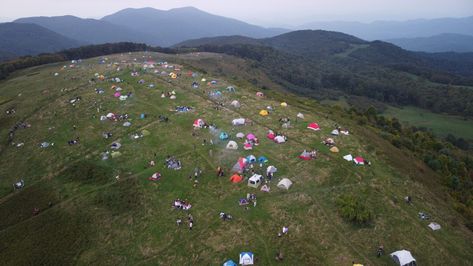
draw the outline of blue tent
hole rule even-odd
[[[227,261],[222,265],[225,266],[237,266],[237,265],[233,260],[229,260]]]
[[[264,156],[260,156],[258,159],[258,162],[261,163],[268,163],[269,162],[268,158]]]
[[[257,161],[255,156],[253,155],[249,155],[245,158],[247,159],[249,163],[256,163],[256,161]]]
[[[221,132],[219,137],[221,141],[222,140],[227,140],[229,137],[227,133],[225,132]]]

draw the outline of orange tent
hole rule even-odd
[[[234,183],[238,183],[242,181],[243,179],[243,177],[237,174],[234,174],[230,179],[231,182]]]

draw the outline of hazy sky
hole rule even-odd
[[[282,26],[297,25],[313,21],[337,20],[369,22],[375,20],[402,20],[420,18],[455,17],[473,16],[473,0],[294,0],[290,1],[286,0],[179,0],[175,1],[149,0],[1,0],[0,15],[0,20],[4,21],[29,16],[43,16],[72,15],[91,18],[99,18],[128,7],[152,7],[165,10],[177,7],[193,6],[213,14],[236,18],[252,23],[267,26]]]

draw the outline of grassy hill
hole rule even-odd
[[[243,59],[220,54],[200,53],[173,55],[154,53],[132,53],[106,56],[104,65],[96,58],[85,60],[71,68],[69,63],[57,63],[18,71],[0,83],[1,110],[15,109],[15,115],[0,115],[0,156],[0,239],[0,259],[3,265],[59,264],[103,265],[218,265],[230,258],[237,262],[239,251],[254,251],[257,265],[348,265],[353,261],[369,265],[395,265],[387,255],[377,258],[375,250],[382,243],[388,253],[401,249],[409,249],[420,265],[466,265],[473,260],[473,233],[464,226],[467,221],[452,207],[455,203],[443,186],[442,176],[431,170],[411,153],[394,147],[371,125],[359,122],[358,117],[341,109],[320,105],[317,101],[288,93],[262,70]],[[269,194],[249,187],[245,183],[231,184],[231,168],[238,158],[251,154],[268,157],[270,165],[278,167]],[[364,224],[354,224],[341,217],[340,200],[348,197],[370,212],[372,219]],[[157,66],[157,70],[143,68],[145,60],[166,61],[180,69],[181,75],[175,80],[159,73],[170,70]],[[332,153],[321,141],[330,135],[336,124],[350,130],[350,135],[334,137],[341,153]],[[234,137],[240,132],[257,134],[261,143],[251,151],[243,151],[241,141]],[[227,141],[219,141],[219,131],[226,131],[241,146],[236,151],[225,149]],[[349,153],[370,159],[371,166],[357,166],[341,158]],[[288,135],[288,143],[276,144],[265,137],[269,129]],[[193,131],[192,123],[198,117],[219,127],[217,133],[204,128]],[[110,149],[111,142],[121,142],[120,156],[102,160],[102,153]],[[177,198],[188,200],[193,206],[188,212],[172,209],[171,204]],[[181,170],[169,170],[163,165],[168,154],[182,161]],[[237,204],[248,193],[257,194],[257,204],[246,209]],[[319,149],[318,159],[310,161],[299,160],[298,156],[305,149]],[[100,117],[110,112],[129,115],[128,119],[120,121],[100,121]],[[287,192],[275,186],[283,176],[295,182]],[[233,128],[231,120],[240,117],[251,118],[253,124]],[[113,85],[123,88],[122,94],[131,93],[131,97],[122,101],[114,96]],[[20,121],[32,126],[16,129],[12,141],[8,143],[9,132]],[[283,117],[291,118],[293,127],[284,130],[278,120]],[[317,132],[306,129],[307,122],[318,122],[322,129]],[[427,225],[431,220],[443,225],[440,231],[431,231]],[[192,177],[195,166],[203,170],[197,185]],[[11,184],[24,178],[25,188],[14,191]],[[218,218],[221,211],[232,214],[233,220],[224,222]],[[174,112],[176,106],[191,106],[193,111],[185,113]],[[266,117],[258,116],[259,111],[271,105],[274,110]],[[193,230],[187,228],[187,213],[192,214],[195,222]],[[162,92],[176,92],[176,99],[161,98]],[[423,221],[417,217],[420,211],[430,214],[430,221]],[[159,181],[147,180],[155,171],[163,174]],[[131,136],[144,130],[151,133],[137,140]],[[238,110],[229,106],[232,100],[239,100],[242,105]],[[225,171],[225,177],[217,177],[215,170],[220,165]],[[283,225],[289,227],[288,235],[277,237]],[[215,98],[208,96],[212,90],[221,90],[222,96]],[[274,258],[277,251],[282,251],[285,260],[278,262]],[[216,85],[200,82],[202,78],[218,81]],[[412,195],[413,205],[405,204],[403,198]],[[103,139],[102,132],[112,132],[112,139]],[[72,146],[66,143],[78,137],[80,143]],[[193,80],[201,83],[199,90],[191,87]],[[304,113],[305,119],[296,122],[296,114]],[[160,122],[159,115],[168,116],[169,122]],[[227,92],[226,86],[236,86],[236,92]],[[180,228],[175,223],[179,217],[185,222]],[[263,98],[254,95],[260,90],[266,94]],[[39,147],[42,142],[51,143],[47,148]],[[34,208],[41,209],[37,216],[32,213]],[[125,121],[132,122],[130,127],[122,126]],[[72,105],[70,100],[78,97],[79,101]],[[255,172],[266,171],[255,165]],[[95,73],[107,77],[103,82]],[[95,93],[98,88],[105,90],[103,94]],[[147,166],[152,159],[157,166]],[[118,83],[110,78],[119,78],[123,81]],[[284,100],[289,107],[279,106]],[[140,76],[131,76],[135,70]],[[191,70],[196,77],[187,74]]]

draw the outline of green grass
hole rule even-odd
[[[214,110],[214,101],[203,92],[214,88],[191,89],[192,78],[184,76],[172,81],[148,71],[141,71],[140,77],[130,77],[131,68],[122,63],[121,72],[108,65],[97,65],[97,59],[85,60],[79,68],[61,70],[60,65],[49,65],[19,72],[0,84],[0,94],[16,106],[17,112],[14,117],[1,116],[0,136],[7,136],[9,128],[21,119],[31,123],[31,128],[17,130],[14,142],[25,142],[22,148],[0,142],[0,218],[0,259],[4,265],[28,265],[35,264],[58,265],[70,264],[87,265],[218,265],[229,259],[237,260],[240,251],[254,251],[258,265],[348,265],[353,261],[374,265],[394,265],[388,257],[375,258],[375,249],[382,242],[388,252],[408,248],[422,265],[467,265],[473,258],[472,233],[462,227],[457,213],[452,210],[448,196],[438,188],[434,174],[417,161],[396,149],[368,128],[360,127],[339,108],[335,109],[282,91],[258,70],[248,68],[245,61],[226,56],[210,54],[172,56],[153,53],[135,53],[128,55],[111,55],[108,62],[141,62],[144,56],[150,56],[156,61],[164,60],[183,64],[183,74],[189,69],[207,70],[206,79],[219,79],[218,90],[236,84],[237,93],[224,92],[220,101],[228,105],[235,98],[243,104],[240,109]],[[239,157],[250,155],[265,155],[279,170],[268,194],[251,188],[244,184],[232,184],[227,180],[231,175],[230,169]],[[202,118],[234,136],[237,132],[255,133],[262,142],[252,151],[242,151],[242,141],[238,140],[240,150],[229,152],[217,136],[204,129],[196,131],[197,136],[192,136],[192,122],[197,118]],[[369,224],[361,226],[346,222],[339,214],[337,202],[341,195],[363,195],[363,205],[371,211],[373,218]],[[87,82],[96,72],[126,80],[118,86],[135,95],[125,102],[112,97],[111,82]],[[180,228],[175,225],[176,218],[186,219],[187,212],[172,210],[171,204],[175,198],[187,199],[194,205],[190,211],[196,221],[192,232],[185,225]],[[320,141],[330,134],[335,122],[350,129],[352,135],[335,137],[340,154],[331,153]],[[122,126],[123,122],[99,121],[100,115],[108,112],[129,113],[133,125],[128,128]],[[444,227],[438,232],[431,232],[426,223],[417,219],[417,211],[426,211]],[[372,162],[372,167],[356,167],[340,158],[347,153],[364,156]],[[120,157],[102,161],[100,155],[115,140],[122,144]],[[285,132],[289,137],[288,143],[278,145],[265,138],[268,129]],[[258,194],[257,207],[246,210],[236,203],[249,192]],[[174,155],[183,162],[183,168],[178,171],[167,169],[162,165],[167,155]],[[320,149],[319,159],[306,162],[297,158],[303,149]],[[266,97],[257,99],[254,93],[260,89],[247,81],[256,78],[271,89],[265,91]],[[289,191],[279,190],[275,184],[282,177],[289,177],[295,183]],[[230,121],[239,117],[251,118],[255,125],[232,128]],[[204,170],[197,186],[188,177],[196,166]],[[293,128],[281,130],[278,119],[286,116],[293,118]],[[195,109],[188,113],[176,113],[172,111],[177,105],[190,105]],[[12,183],[21,178],[26,181],[26,187],[19,191],[12,191]],[[318,133],[306,130],[308,121],[317,121],[322,128]],[[267,117],[260,117],[257,112],[270,104],[276,109]],[[161,99],[161,90],[177,92],[177,100]],[[146,129],[152,134],[140,139],[131,139],[130,134]],[[219,211],[231,213],[234,219],[228,222],[219,221]],[[284,224],[289,226],[289,235],[278,239],[277,234]],[[414,196],[414,206],[408,206],[401,201],[406,194]],[[284,253],[285,261],[277,263],[273,257],[278,249]],[[162,173],[161,181],[153,182],[147,178],[157,171]],[[142,78],[147,82],[153,82],[157,88],[151,89],[137,83]],[[216,166],[222,166],[226,173],[225,177],[215,177]],[[76,95],[83,99],[74,107],[66,102]],[[44,149],[37,147],[41,141],[55,142],[54,146]],[[305,113],[306,121],[294,123],[297,112]],[[80,136],[80,145],[69,146],[66,141]],[[106,131],[113,132],[113,138],[105,141],[100,134]],[[166,115],[171,120],[167,123],[159,123],[158,115]],[[214,139],[215,145],[202,145],[203,139]],[[93,90],[100,87],[107,92],[100,96]],[[32,216],[32,210],[36,207],[41,209],[40,215]],[[147,167],[147,162],[153,159],[157,164],[154,168]],[[283,100],[290,105],[286,108],[278,107]],[[139,113],[148,113],[148,118],[140,119]],[[225,77],[211,73],[224,73]]]
[[[407,123],[412,126],[419,127],[423,127],[432,130],[432,132],[441,137],[445,137],[449,134],[469,140],[473,140],[473,120],[450,115],[432,113],[430,111],[414,107],[407,107],[399,108],[389,107],[384,114],[391,117],[396,117],[401,121]]]

